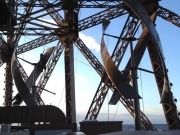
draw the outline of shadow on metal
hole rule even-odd
[[[1,118],[0,121],[1,125],[3,122],[4,124],[11,123],[32,123],[38,122],[36,123],[44,122],[52,124],[64,124],[66,123],[66,119],[64,113],[58,108],[54,106],[47,105],[45,106],[23,106],[5,107],[0,107],[0,114]]]

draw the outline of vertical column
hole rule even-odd
[[[5,87],[4,91],[5,89],[5,94],[4,98],[5,102],[4,101],[4,106],[11,106],[12,96],[12,91],[13,93],[12,87],[13,85],[11,71],[11,63],[9,62],[7,62],[5,70]]]
[[[14,37],[13,39],[14,32],[15,31],[12,30],[8,31],[7,40],[7,48],[6,57],[8,58],[5,58],[6,65],[5,72],[5,90],[4,88],[5,92],[4,101],[4,106],[12,106],[12,99],[13,87],[13,83],[11,71],[11,61],[13,45],[13,41]],[[15,6],[11,4],[14,4],[14,0],[10,0],[12,1],[7,1],[8,3],[8,5],[10,12],[14,14],[14,10],[13,10]],[[10,124],[4,124],[3,126],[2,124],[2,129],[4,128],[7,130],[4,132],[10,132]],[[9,17],[7,22],[7,26],[11,26],[12,24],[12,20],[9,15]],[[9,6],[10,5],[12,6]]]
[[[6,106],[10,106],[12,105],[11,103],[12,101],[13,83],[11,71],[11,59],[13,51],[12,52],[13,47],[13,43],[12,45],[13,39],[13,31],[9,31],[7,38],[8,38],[7,41],[7,48],[8,48],[6,53],[7,53],[6,57],[7,55],[5,73],[5,101],[4,105]]]
[[[70,123],[76,123],[76,109],[75,104],[76,106],[75,101],[75,91],[74,74],[74,60],[73,43],[71,42],[66,41],[65,54],[65,75],[66,91],[66,114],[67,122]]]
[[[65,31],[65,37],[64,41],[65,45],[65,74],[66,100],[66,115],[67,123],[76,123],[76,113],[75,94],[75,89],[74,64],[74,54],[73,45],[73,41],[78,35],[78,29],[77,31],[78,23],[78,16],[76,12],[75,11],[75,7],[76,3],[73,1],[72,0],[68,1],[64,0],[63,7],[65,15],[65,23],[67,27]]]
[[[5,74],[5,98],[4,96],[5,100],[4,105],[6,106],[10,106],[12,105],[11,101],[12,103],[12,95],[13,89],[12,91],[13,84],[11,72],[11,59],[13,51],[12,52],[13,48],[14,32],[15,31],[11,30],[9,32],[8,30],[7,41],[7,49],[8,47],[6,54],[7,52],[6,57],[7,55],[6,61],[7,59],[6,63]],[[8,3],[8,7],[11,13],[14,14],[15,4],[14,6],[15,1],[13,0],[8,0],[7,3],[8,1],[7,5]],[[7,24],[7,26],[11,26],[12,24],[12,19],[9,18]]]

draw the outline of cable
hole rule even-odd
[[[77,59],[78,53],[77,49],[75,49],[76,53],[75,52],[76,55],[74,59],[75,61],[76,59],[75,68],[75,73],[76,75],[77,63]],[[82,63],[82,62],[81,61],[81,63]]]
[[[77,60],[75,61],[79,62],[87,66],[92,67],[92,66],[79,60],[75,59],[73,60]]]
[[[108,105],[108,122],[109,120],[109,104]],[[106,103],[109,103],[109,93],[108,94],[108,102]]]
[[[64,91],[62,91],[59,103],[58,102],[58,107],[60,107],[60,105],[62,98],[63,95],[65,90],[65,84],[63,90]]]
[[[119,105],[120,102],[119,101],[114,115],[113,120],[113,122],[116,116]]]

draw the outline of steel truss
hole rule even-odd
[[[80,51],[96,71],[102,78],[96,92],[85,119],[96,119],[98,115],[107,94],[110,88],[114,92],[117,90],[107,76],[103,66],[78,36],[78,32],[85,30],[100,24],[105,20],[111,20],[124,15],[129,15],[127,20],[117,42],[113,53],[112,58],[117,67],[119,66],[126,50],[129,41],[124,42],[123,38],[128,38],[131,31],[134,36],[141,23],[139,19],[130,15],[129,14],[129,9],[125,6],[123,1],[115,0],[117,1],[87,0],[82,0],[77,2],[71,1],[72,6],[66,6],[69,4],[62,1],[56,1],[49,3],[49,0],[29,0],[29,2],[25,2],[22,0],[17,0],[16,3],[6,3],[10,7],[10,11],[17,17],[17,26],[0,26],[0,34],[7,37],[7,43],[1,35],[0,40],[0,49],[1,53],[0,66],[6,63],[5,83],[5,106],[11,106],[12,100],[12,85],[11,64],[10,62],[13,48],[18,45],[16,51],[18,55],[53,42],[58,40],[60,41],[53,52],[49,61],[46,66],[46,70],[42,74],[41,78],[38,84],[39,89],[37,89],[37,101],[39,105],[44,105],[44,103],[40,96],[47,83],[54,68],[60,57],[63,50],[65,50],[66,94],[66,104],[67,102],[66,110],[67,122],[69,123],[74,122],[72,115],[73,109],[71,105],[73,102],[72,92],[73,86],[73,75],[72,63],[69,62],[73,60],[73,48],[71,48],[73,42]],[[170,129],[178,129],[180,124],[175,103],[174,103],[172,94],[171,98],[168,102],[162,103],[168,124]],[[157,51],[153,42],[149,40],[148,48],[154,72],[164,73],[164,69],[161,68],[162,64]],[[163,7],[159,6],[157,10],[157,15],[165,20],[170,22],[180,28],[180,16]],[[81,20],[77,20],[78,11],[82,8],[105,8],[105,10],[88,17]],[[120,95],[116,102],[120,101],[133,117],[134,108],[132,101],[125,99],[123,95]],[[149,130],[157,130],[142,111],[141,112],[141,119],[144,129]],[[163,83],[164,82],[163,78],[155,74],[157,84],[160,96],[162,95]],[[21,45],[18,44],[22,36],[37,36],[37,38]],[[20,63],[17,61],[21,74],[22,78],[26,81],[28,77]],[[40,19],[49,15],[54,21],[53,23]],[[23,13],[17,10],[17,12],[13,9],[17,9],[17,7],[25,9]],[[65,11],[64,18],[60,13]],[[34,11],[34,7],[40,8]]]

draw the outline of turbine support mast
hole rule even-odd
[[[129,40],[130,40],[130,45],[131,61],[131,67],[132,69],[130,71],[130,76],[133,89],[135,90],[138,95],[139,95],[138,90],[138,85],[137,80],[138,78],[137,73],[137,69],[135,67],[134,53],[133,48],[133,39],[132,34]],[[140,111],[140,107],[139,98],[133,100],[134,112],[135,128],[135,130],[142,130],[141,116]]]

